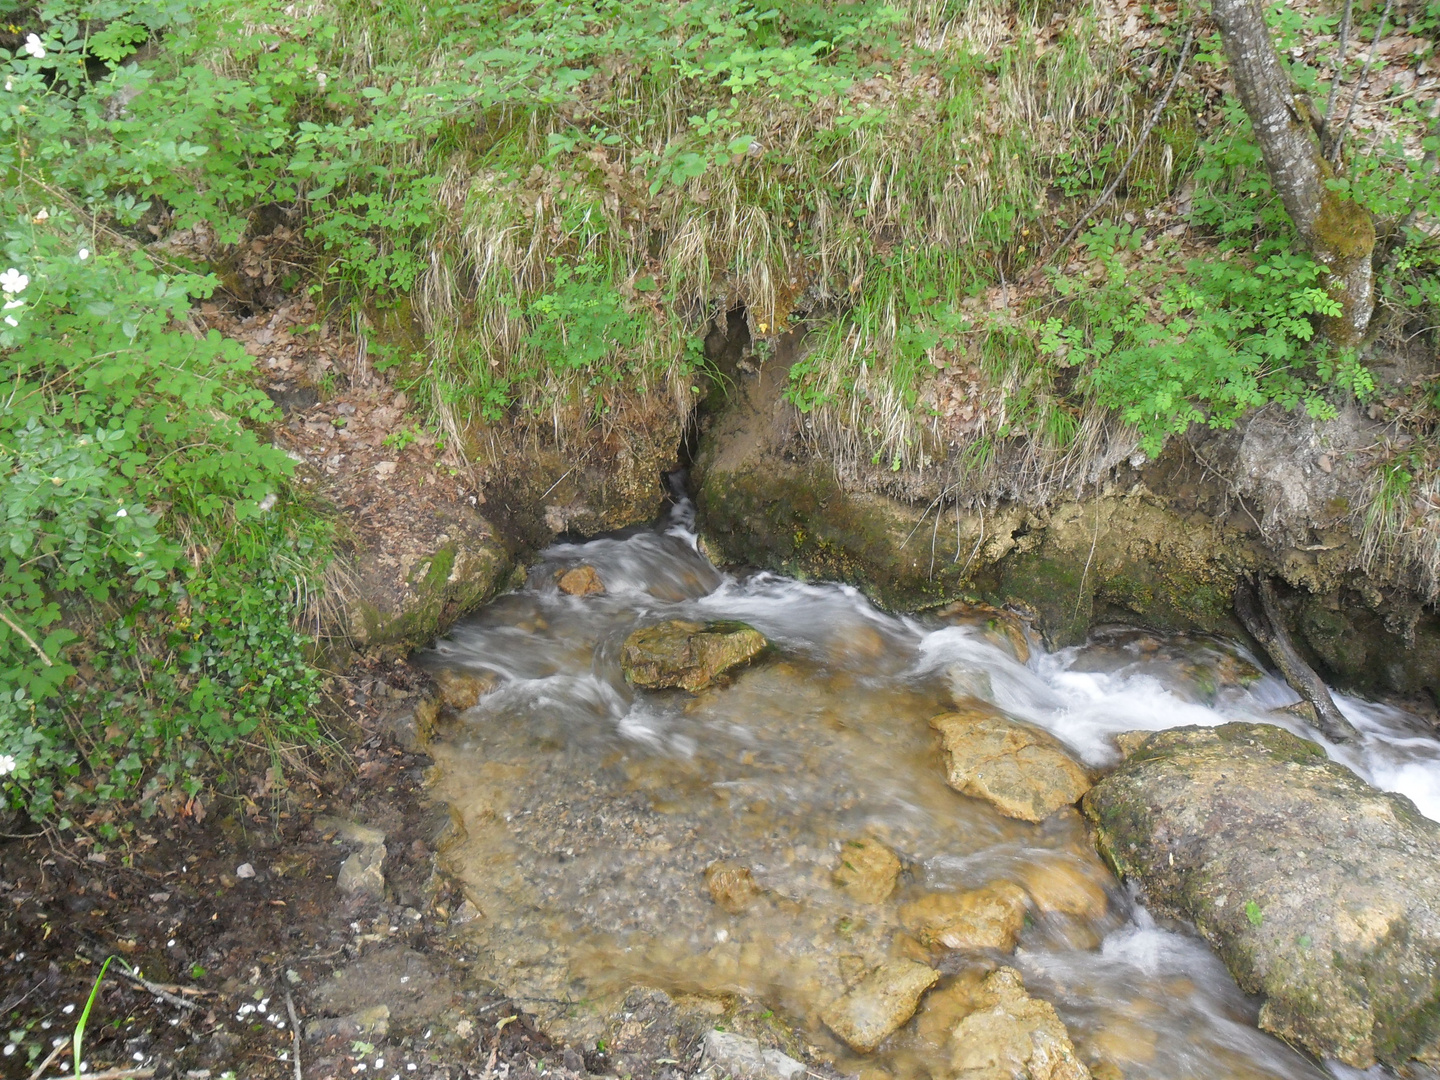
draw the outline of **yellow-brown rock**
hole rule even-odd
[[[988,801],[1004,816],[1035,822],[1042,821],[1052,813],[1079,800],[1091,786],[1088,775],[1056,739],[1040,729],[1009,719],[978,700],[968,698],[958,710],[932,718],[929,724],[941,734],[947,759],[947,783],[958,792]]]
[[[1142,744],[1148,739],[1153,732],[1142,730],[1136,730],[1116,733],[1113,737],[1114,744],[1119,751],[1122,759],[1128,758],[1139,749]]]
[[[1029,996],[1018,972],[1002,967],[986,977],[975,997],[977,1008],[958,1023],[951,1037],[951,1070],[955,1080],[1091,1080],[1090,1072],[1077,1055],[1062,1021],[1049,1003]]]
[[[567,595],[583,596],[602,594],[607,590],[594,567],[587,565],[575,566],[559,576],[557,583],[559,590]]]
[[[481,697],[493,690],[499,683],[499,677],[490,672],[476,672],[457,669],[440,669],[432,672],[444,705],[457,711],[463,711],[475,706]]]
[[[901,867],[900,860],[889,848],[872,839],[864,838],[847,841],[842,847],[839,865],[833,873],[833,882],[853,898],[867,904],[878,904],[887,899],[894,890]]]
[[[1102,882],[1103,868],[1097,864],[1085,866],[1072,858],[1055,858],[1027,866],[1020,876],[1034,906],[1042,913],[1070,915],[1088,919],[1099,919],[1107,910],[1108,898]]]
[[[705,869],[705,881],[713,899],[718,905],[731,914],[740,914],[762,891],[755,882],[749,868],[729,860],[719,860]]]
[[[1023,621],[1016,613],[979,602],[958,600],[944,606],[933,613],[950,624],[975,626],[993,643],[1011,653],[1018,662],[1023,664],[1028,662],[1030,651]]]
[[[924,943],[954,949],[987,949],[1012,950],[1023,926],[1026,906],[1026,891],[1010,881],[994,881],[979,889],[963,892],[929,894],[902,907],[900,913],[901,922]]]
[[[907,960],[893,960],[881,965],[852,989],[824,1009],[820,1017],[827,1027],[858,1053],[871,1053],[891,1034],[912,1018],[923,994],[940,979],[939,973],[926,965]]]

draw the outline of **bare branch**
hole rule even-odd
[[[1351,27],[1353,0],[1345,0],[1343,11],[1338,33],[1337,56],[1326,106],[1322,121],[1320,135],[1323,144],[1327,141],[1329,127],[1333,114],[1347,57],[1348,38]]]
[[[1188,29],[1171,79],[1164,92],[1147,119],[1130,154],[1115,177],[1098,198],[1075,223],[1060,242],[1050,253],[1045,262],[1053,261],[1073,240],[1088,221],[1117,191],[1167,105],[1177,85],[1183,70],[1193,38],[1194,31],[1193,26]]]
[[[54,663],[28,633],[3,613],[0,611],[0,620],[24,640],[40,658],[46,667],[53,667]]]
[[[1329,154],[1329,159],[1332,165],[1338,165],[1346,134],[1356,109],[1361,91],[1376,53],[1395,0],[1387,0],[1382,16],[1377,26],[1374,39],[1356,83],[1349,107],[1346,114],[1334,136],[1334,142]]]

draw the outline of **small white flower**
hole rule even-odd
[[[277,504],[277,495],[272,492],[264,497],[257,506],[261,512],[268,512]]]
[[[24,51],[36,59],[43,59],[46,55],[46,51],[38,35],[32,33],[28,35],[23,47]]]
[[[5,316],[3,321],[11,327],[18,327],[19,323],[13,316]]]
[[[5,92],[9,92],[13,91],[13,82],[10,78],[6,78],[4,85]]]
[[[42,223],[48,220],[49,217],[48,210],[43,208],[34,216],[33,221],[36,223]]]
[[[30,281],[29,277],[12,266],[0,274],[0,290],[7,294],[18,294],[26,289]]]
[[[91,253],[89,249],[83,247],[79,249],[78,256],[81,261],[85,261],[90,257]]]
[[[115,518],[124,518],[128,516],[126,509],[122,507],[116,511]]]
[[[317,74],[316,79],[319,89],[324,90],[326,87],[327,75],[323,72]]]
[[[0,775],[5,775],[15,771],[17,767],[16,760],[13,755],[0,755]]]
[[[20,299],[10,299],[4,304],[3,309],[6,310],[12,310],[24,307],[26,303]]]

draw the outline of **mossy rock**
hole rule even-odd
[[[621,668],[631,685],[648,689],[681,688],[694,693],[710,685],[724,673],[751,660],[766,649],[768,642],[760,632],[744,623],[727,621],[704,624],[682,620],[671,620],[631,632],[622,647]]]
[[[377,538],[350,556],[346,584],[339,590],[345,635],[356,648],[400,654],[435,637],[461,616],[473,610],[507,584],[515,562],[507,546],[498,539],[487,523],[470,509],[462,507],[417,523],[414,530],[404,536]]]
[[[1082,802],[1101,853],[1120,876],[1140,882],[1153,909],[1191,921],[1216,948],[1242,989],[1265,997],[1259,1024],[1294,1044],[1361,1069],[1440,1054],[1440,825],[1424,817],[1407,798],[1373,789],[1314,745],[1276,726],[1234,723],[1214,728],[1179,728],[1153,734],[1113,773],[1089,791]]]

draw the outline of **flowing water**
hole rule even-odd
[[[463,819],[467,836],[449,854],[484,916],[471,923],[483,973],[573,1038],[594,1037],[585,1003],[639,984],[681,995],[746,995],[779,1011],[844,1072],[879,1066],[899,1080],[945,1076],[945,1044],[967,974],[1003,961],[1021,969],[1031,992],[1054,1003],[1084,1059],[1111,1063],[1128,1080],[1357,1077],[1355,1071],[1316,1063],[1255,1028],[1257,1004],[1241,993],[1206,945],[1182,927],[1158,925],[1099,863],[1077,811],[1063,810],[1039,826],[1011,820],[947,787],[929,718],[946,710],[955,694],[980,694],[1014,717],[1045,727],[1094,768],[1117,762],[1114,732],[1259,718],[1316,738],[1297,718],[1275,710],[1297,700],[1284,683],[1258,674],[1247,657],[1225,643],[1115,629],[1080,647],[1046,654],[1034,640],[1015,642],[990,624],[882,614],[853,589],[762,574],[723,575],[698,552],[682,505],[663,529],[549,548],[522,590],[498,599],[435,645],[429,664],[495,674],[499,685],[436,741],[437,792]],[[1025,884],[1057,873],[1104,890],[1103,912],[1030,918],[1014,955],[929,957],[947,975],[912,1022],[863,1062],[827,1034],[817,1015],[860,971],[921,948],[903,932],[897,909],[921,893],[1008,879]],[[635,692],[619,670],[620,645],[633,628],[671,618],[744,620],[765,633],[774,654],[701,694]],[[1374,784],[1409,795],[1428,816],[1440,818],[1440,746],[1420,721],[1396,710],[1343,698],[1340,705],[1366,736],[1359,749],[1326,748]],[[859,904],[831,883],[843,843],[865,836],[889,845],[905,864],[896,894],[880,905]],[[707,892],[704,869],[722,857],[748,866],[765,894],[742,914],[727,914]],[[596,568],[607,589],[603,595],[571,597],[556,589],[557,572],[581,564]]]

